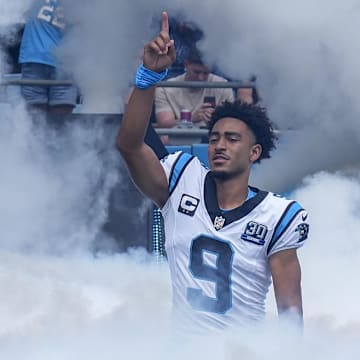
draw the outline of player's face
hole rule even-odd
[[[252,163],[258,159],[261,153],[261,146],[256,143],[254,134],[243,121],[231,117],[218,120],[215,124],[210,135],[208,151],[209,165],[214,176],[220,179],[229,179],[250,171]]]

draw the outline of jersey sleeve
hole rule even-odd
[[[176,152],[168,154],[168,155],[161,159],[161,164],[165,172],[167,179],[169,180],[172,169],[178,158],[183,153],[180,151],[176,151]]]
[[[169,193],[171,194],[177,185],[179,181],[181,176],[194,157],[195,156],[185,152],[179,151],[168,155],[160,161],[163,167],[168,180],[169,186]]]
[[[285,210],[275,228],[267,249],[267,255],[270,256],[279,251],[288,249],[299,248],[303,245],[308,237],[309,229],[309,217],[307,212],[296,202],[292,202]]]

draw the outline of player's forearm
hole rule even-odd
[[[118,149],[127,151],[139,147],[143,144],[146,131],[151,114],[154,96],[155,87],[151,87],[147,89],[139,89],[135,87],[132,91],[123,116],[117,140]]]
[[[280,320],[291,326],[292,326],[301,331],[303,330],[303,313],[302,306],[300,305],[292,306],[290,306],[278,308],[278,311]]]
[[[275,291],[275,295],[276,299],[279,317],[281,321],[293,326],[302,330],[303,326],[303,317],[302,298],[300,278],[300,275],[297,271],[296,281],[293,277],[291,282],[288,281],[287,283],[283,277],[282,282],[276,281]]]

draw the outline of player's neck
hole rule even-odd
[[[246,201],[248,194],[248,179],[246,178],[243,179],[236,178],[230,179],[226,181],[216,181],[216,189],[218,204],[221,209],[230,210],[240,206]]]

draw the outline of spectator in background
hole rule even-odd
[[[249,104],[254,104],[253,91],[254,91],[253,88],[238,88],[236,92],[236,96],[241,102]]]
[[[178,14],[169,18],[170,32],[170,36],[174,41],[176,45],[176,59],[172,65],[169,69],[168,78],[180,75],[184,72],[184,63],[187,57],[189,52],[204,36],[203,31],[193,22],[185,20],[183,14]]]
[[[167,78],[169,78],[180,75],[184,72],[184,62],[188,52],[204,37],[204,33],[197,24],[193,22],[186,19],[186,15],[180,11],[174,15],[169,18],[170,34],[172,38],[176,44],[176,59],[172,65],[168,70]],[[159,29],[159,23],[157,17],[154,17],[152,21],[152,26],[157,33]]]
[[[157,87],[155,95],[155,109],[157,126],[161,128],[170,128],[175,126],[180,118],[180,113],[183,108],[191,111],[193,124],[198,127],[206,127],[214,110],[214,106],[227,100],[233,102],[234,94],[232,88],[191,88],[165,87],[167,88]],[[211,69],[203,60],[200,52],[197,48],[193,47],[186,55],[184,62],[185,73],[166,81],[202,81],[206,82],[227,81],[226,79],[211,73]],[[207,102],[206,98],[213,98],[212,102]]]
[[[255,105],[260,105],[261,98],[260,97],[258,91],[256,87],[256,77],[254,74],[249,80],[252,84],[253,82],[253,87],[243,88],[238,88],[236,91],[236,98],[242,102],[245,103]]]
[[[56,59],[54,52],[61,42],[65,28],[64,10],[61,4],[61,0],[37,0],[34,4],[33,8],[29,11],[20,47],[19,62],[21,65],[22,78],[32,80],[67,80],[71,79],[70,75],[66,73]],[[37,109],[56,114],[66,114],[71,113],[76,104],[77,96],[77,86],[43,86],[27,85],[22,87],[22,94],[30,108]]]

